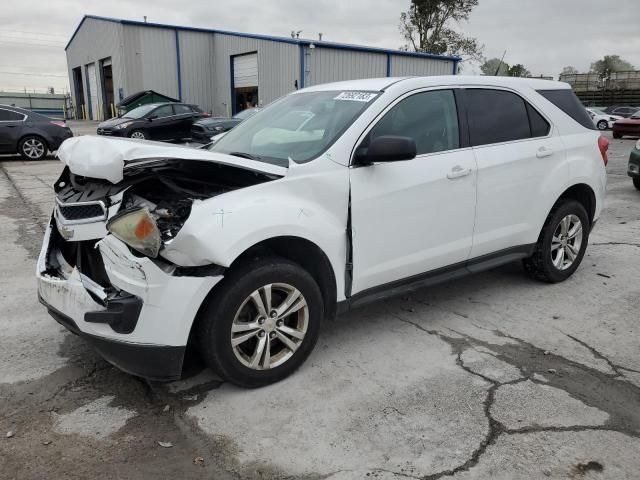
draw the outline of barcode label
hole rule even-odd
[[[340,94],[333,99],[335,100],[343,100],[363,102],[368,102],[375,98],[378,94],[376,93],[366,92],[350,91],[340,92]]]

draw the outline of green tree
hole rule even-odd
[[[483,75],[494,76],[496,75],[501,76],[507,76],[510,67],[507,63],[503,62],[501,63],[500,59],[496,58],[492,58],[485,61],[480,67]]]
[[[579,73],[577,69],[575,67],[571,66],[567,66],[563,68],[561,72],[561,75],[570,74],[577,74]]]
[[[531,73],[524,65],[520,64],[516,64],[509,67],[507,75],[511,77],[530,77]]]
[[[605,55],[603,59],[598,60],[591,64],[591,71],[598,74],[602,78],[610,78],[611,73],[621,71],[634,70],[633,65],[616,55]]]
[[[481,60],[483,47],[475,38],[462,35],[451,28],[451,22],[467,21],[474,7],[478,6],[478,0],[411,0],[409,11],[401,13],[399,29],[406,42],[404,49],[437,54],[460,55],[468,59]]]

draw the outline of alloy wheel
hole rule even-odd
[[[583,235],[583,227],[581,221],[576,215],[571,214],[564,217],[557,226],[554,232],[551,243],[551,257],[553,265],[559,270],[566,270],[572,266],[579,254],[582,245]]]
[[[144,139],[146,138],[144,134],[145,133],[143,133],[139,131],[136,131],[131,134],[130,138],[139,139]]]
[[[281,365],[291,358],[304,340],[309,322],[309,308],[306,300],[300,291],[291,285],[283,283],[272,283],[264,286],[254,291],[243,301],[236,314],[232,323],[230,340],[236,358],[246,367],[256,370],[268,370]]]
[[[41,158],[45,152],[45,147],[42,141],[35,138],[28,138],[24,143],[22,148],[24,153],[28,158],[35,159]]]

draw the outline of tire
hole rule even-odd
[[[203,360],[224,379],[240,387],[253,388],[264,386],[281,380],[293,373],[308,357],[317,341],[324,312],[323,301],[319,287],[310,274],[297,264],[281,257],[254,258],[231,270],[219,286],[215,288],[201,309],[195,331],[197,344]],[[272,317],[268,310],[264,316],[260,314],[256,295],[262,307],[266,306],[266,286],[271,286],[271,308],[278,309],[285,307],[284,299],[295,298],[295,290],[301,295],[303,301],[297,298],[285,312],[304,303],[306,305],[288,314]],[[294,348],[288,347],[282,339],[283,336]],[[269,346],[269,364],[266,354]],[[260,351],[261,341],[265,348]],[[232,346],[232,339],[238,343]]]
[[[622,134],[615,132],[614,131],[612,135],[614,139],[620,139],[624,136]]]
[[[606,120],[602,120],[597,123],[597,128],[602,131],[607,130],[608,128],[608,123]]]
[[[26,160],[42,160],[46,156],[48,149],[47,144],[40,136],[30,135],[25,137],[19,142],[18,153]]]
[[[147,137],[144,131],[140,130],[133,130],[133,131],[129,133],[129,138],[131,138],[145,140],[147,139]]]
[[[523,260],[525,271],[534,279],[549,283],[556,283],[564,281],[573,274],[580,264],[584,256],[588,242],[590,226],[590,221],[584,206],[575,200],[567,200],[555,205],[549,214],[540,235],[533,255]],[[580,232],[576,232],[572,238],[571,233],[579,220],[580,226]],[[560,224],[566,218],[571,219],[568,228]],[[561,241],[554,241],[554,234],[556,239]],[[575,241],[579,239],[579,246]],[[568,235],[565,238],[565,231]]]
[[[633,184],[636,189],[640,190],[640,178],[633,178]]]

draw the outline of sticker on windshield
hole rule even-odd
[[[341,93],[333,99],[335,100],[343,100],[363,102],[369,102],[377,96],[377,93],[366,92],[352,91],[346,91]]]

